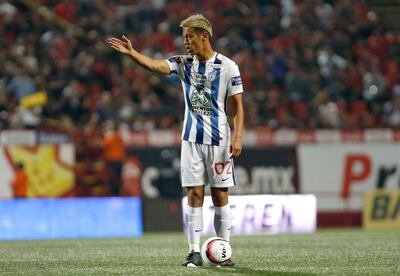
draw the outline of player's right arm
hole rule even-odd
[[[143,67],[151,71],[160,73],[165,74],[170,74],[170,68],[168,62],[165,60],[156,60],[142,54],[135,50],[132,46],[131,41],[124,36],[122,36],[122,40],[114,37],[108,39],[108,42],[112,48],[121,53],[129,56],[137,63]]]

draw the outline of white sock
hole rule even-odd
[[[188,222],[188,230],[187,235],[189,247],[189,252],[193,251],[196,252],[200,252],[200,241],[202,233],[203,227],[203,222],[202,207],[192,207],[188,206],[187,220]]]
[[[229,241],[230,237],[231,229],[231,213],[230,206],[228,203],[227,205],[220,207],[215,207],[214,224],[215,229],[217,236],[218,236],[228,241]]]

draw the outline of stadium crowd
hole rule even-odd
[[[176,53],[185,53],[179,22],[189,14],[202,13],[213,23],[214,31],[213,43],[218,51],[232,58],[239,64],[245,89],[244,99],[246,128],[347,128],[400,127],[400,65],[399,38],[386,33],[375,13],[370,11],[365,1],[281,0],[270,1],[254,0],[189,1],[181,0],[168,1],[86,0],[33,0],[27,1],[0,1],[0,105],[0,129],[15,128],[52,127],[70,129],[101,126],[105,122],[124,123],[126,127],[135,130],[180,128],[183,105],[179,81],[173,77],[155,76],[144,71],[128,59],[117,54],[105,44],[106,37],[126,35],[140,51],[156,58],[166,58]],[[38,91],[46,91],[48,101],[42,105],[21,106],[21,99]]]

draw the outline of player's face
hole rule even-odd
[[[204,34],[191,27],[183,28],[183,32],[184,44],[188,53],[192,55],[195,55],[201,52],[203,47],[202,46],[204,39]]]

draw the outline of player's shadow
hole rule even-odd
[[[226,275],[233,275],[237,274],[242,275],[268,275],[289,276],[295,276],[293,275],[299,276],[303,275],[304,276],[317,275],[314,273],[290,272],[275,271],[259,269],[254,269],[247,267],[229,267],[231,268],[225,267],[203,267],[206,269],[211,272],[218,274],[220,273]]]

